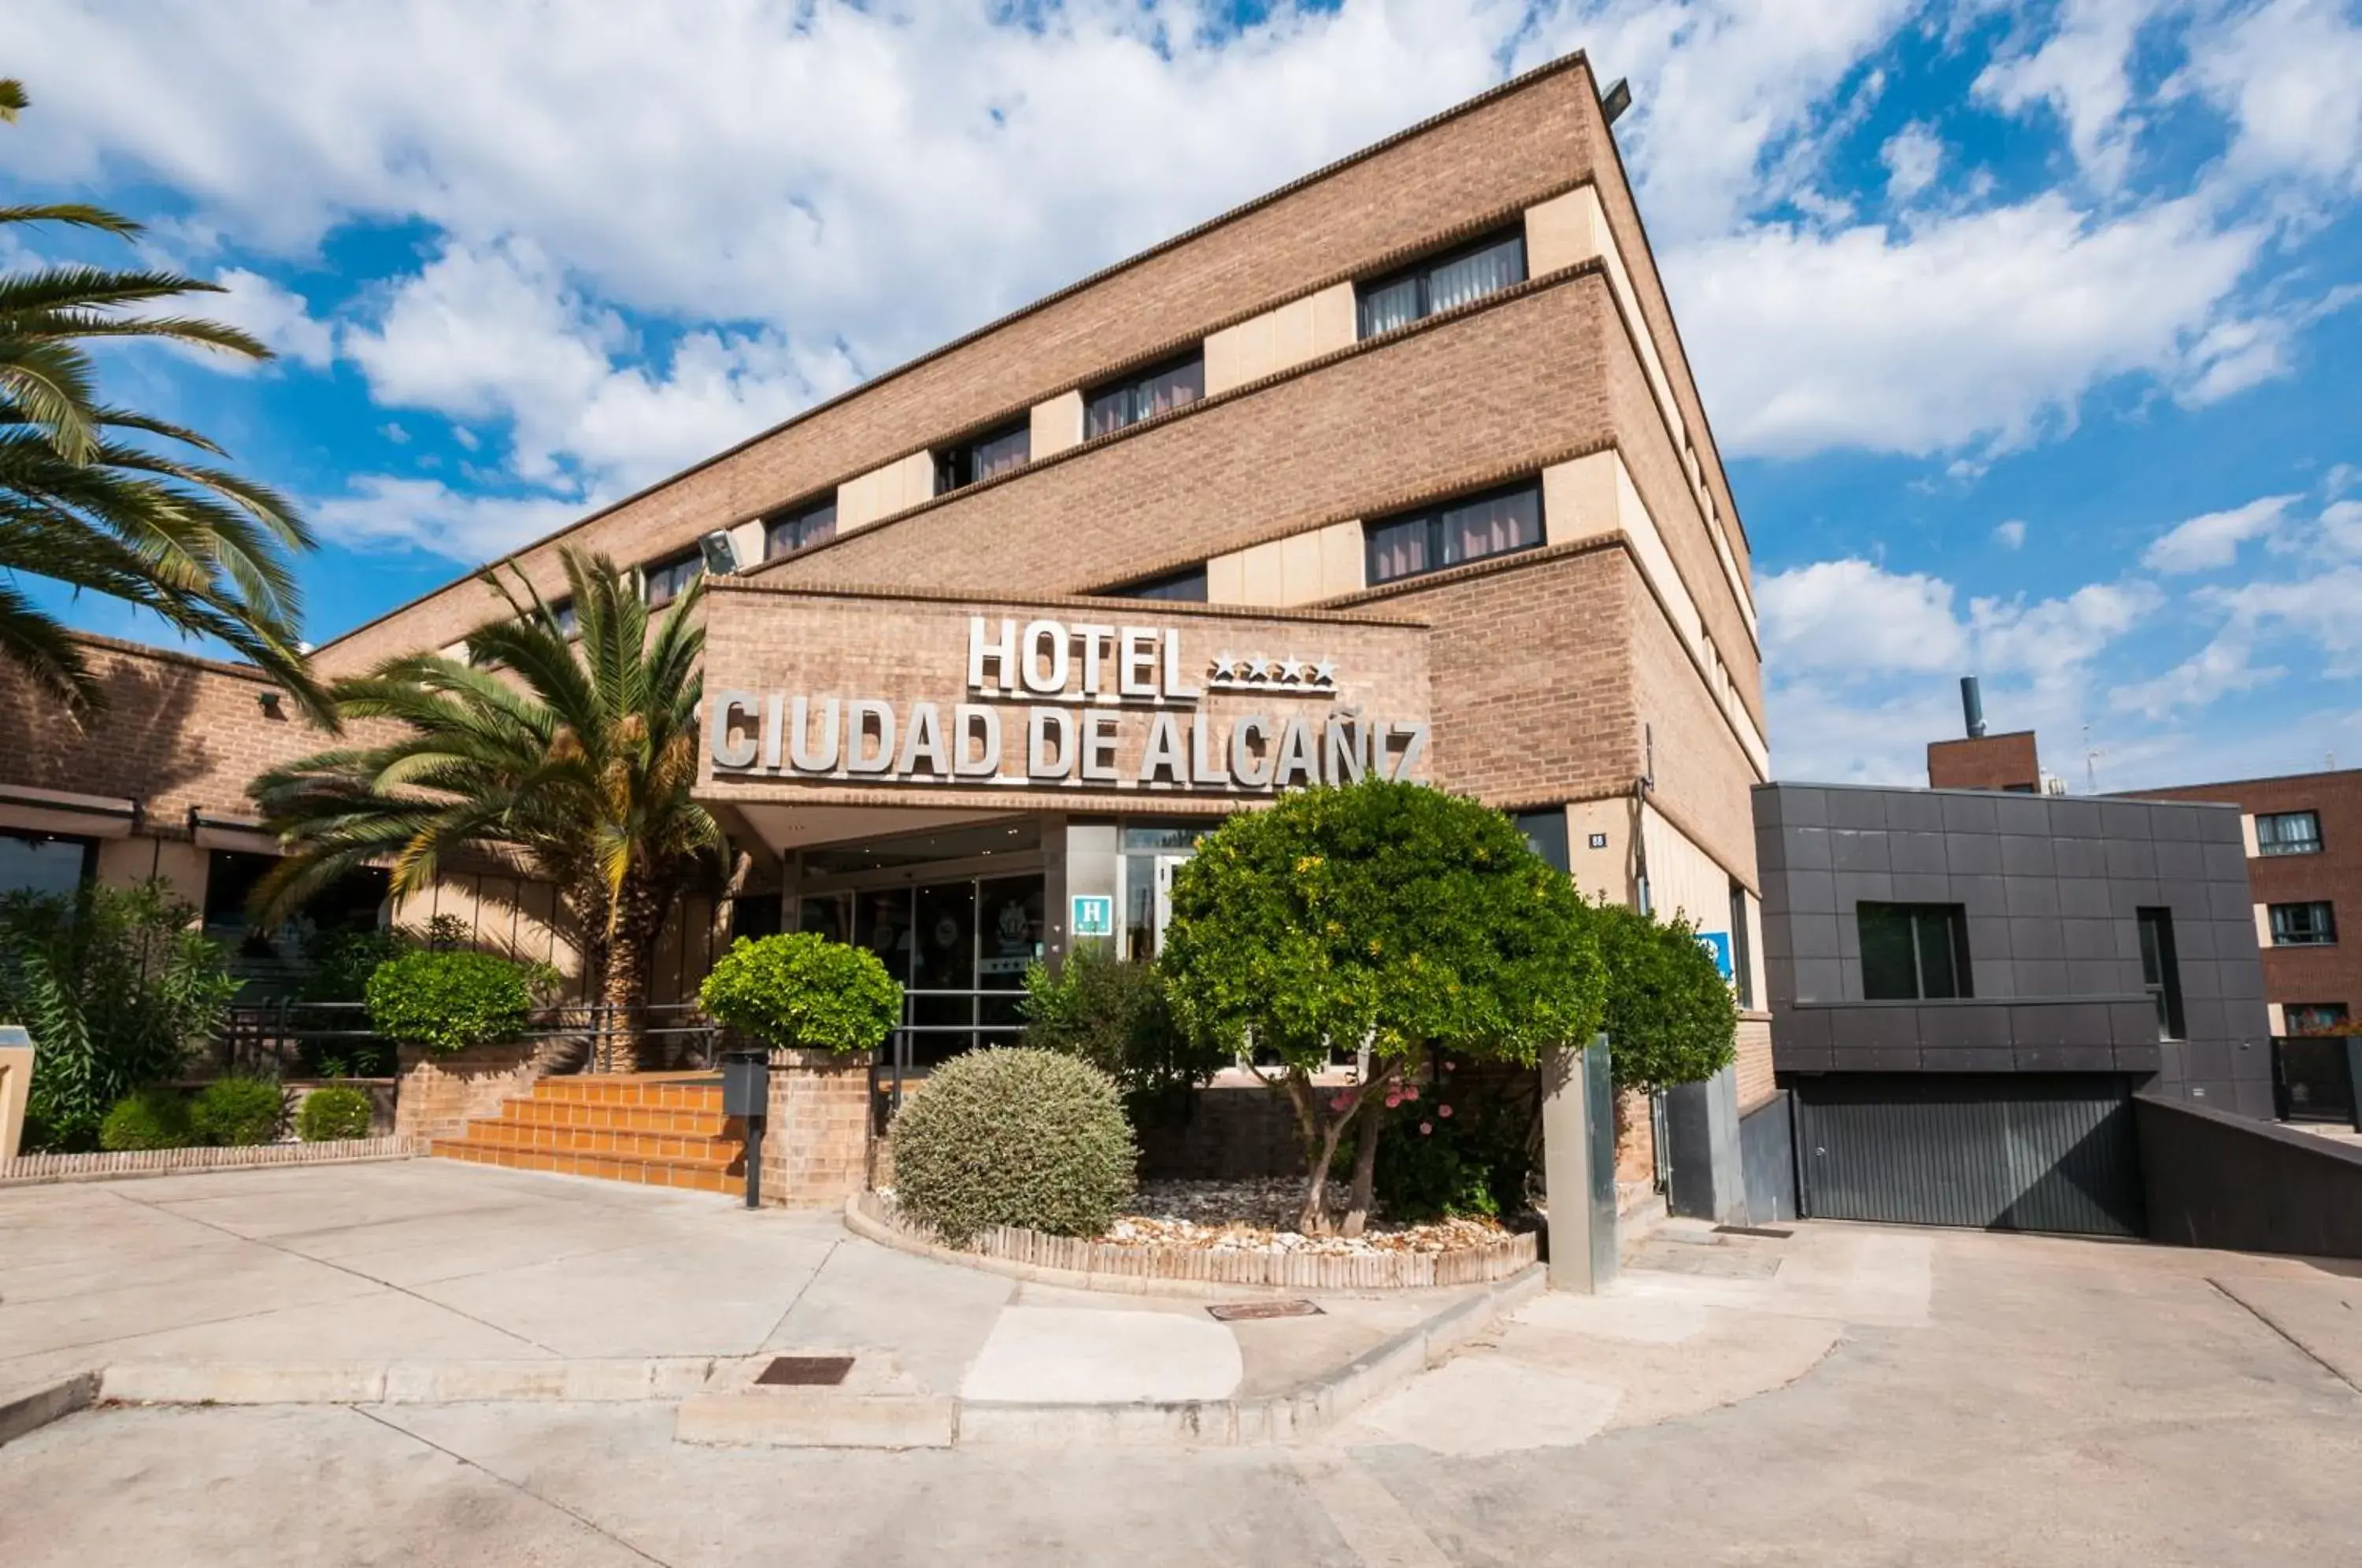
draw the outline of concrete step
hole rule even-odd
[[[629,1107],[686,1110],[719,1110],[722,1104],[720,1079],[712,1075],[575,1075],[545,1077],[535,1081],[531,1098],[543,1102],[606,1107]]]
[[[461,1141],[475,1144],[546,1151],[613,1154],[635,1159],[701,1159],[720,1154],[728,1163],[742,1157],[744,1136],[574,1127],[511,1121],[504,1119],[470,1121]]]
[[[730,1194],[743,1192],[744,1175],[733,1173],[720,1160],[645,1159],[610,1154],[510,1147],[465,1140],[436,1140],[431,1146],[433,1155],[498,1167],[572,1175],[666,1187]]]
[[[505,1101],[499,1120],[516,1124],[543,1127],[611,1131],[701,1138],[735,1136],[734,1124],[723,1115],[718,1094],[709,1107],[686,1108],[578,1101],[540,1098],[512,1098]]]

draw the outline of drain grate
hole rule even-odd
[[[1783,1240],[1793,1236],[1793,1230],[1777,1228],[1732,1225],[1718,1225],[1714,1228],[1716,1233]]]
[[[852,1356],[780,1356],[773,1359],[755,1381],[760,1386],[834,1386],[842,1384],[854,1364]]]
[[[1322,1315],[1324,1310],[1309,1300],[1295,1299],[1291,1300],[1220,1304],[1210,1306],[1207,1309],[1215,1320],[1227,1322]]]

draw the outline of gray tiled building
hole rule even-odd
[[[2136,1091],[2190,1099],[2262,1119],[2272,1115],[2268,1021],[2239,812],[2233,808],[1974,791],[1770,784],[1754,790],[1758,856],[1763,877],[1765,965],[1776,1069],[1787,1074],[2117,1074]]]

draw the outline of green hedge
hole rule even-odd
[[[373,1117],[372,1101],[364,1091],[343,1086],[330,1086],[315,1090],[304,1099],[297,1120],[298,1137],[304,1143],[314,1143],[364,1139],[370,1135]]]
[[[824,1050],[843,1054],[874,1049],[901,1021],[902,989],[873,953],[810,933],[789,933],[756,940],[740,937],[716,964],[700,990],[704,1011],[717,1021],[770,1047]]]
[[[489,954],[460,951],[412,951],[381,964],[368,979],[365,1000],[373,1029],[390,1040],[442,1053],[513,1040],[524,1032],[535,1002],[537,970]]]
[[[238,1147],[273,1143],[285,1121],[285,1092],[275,1079],[227,1075],[206,1085],[197,1095],[189,1110],[192,1128],[200,1142],[212,1146]]]
[[[1052,1052],[1021,1047],[972,1051],[936,1068],[896,1118],[892,1132],[896,1201],[901,1211],[956,1245],[994,1226],[1017,1226],[1059,1235],[1089,1237],[1101,1234],[1133,1191],[1137,1152],[1115,1082],[1082,1061]]]
[[[173,1149],[191,1146],[195,1141],[187,1099],[174,1089],[160,1086],[140,1089],[116,1102],[106,1113],[98,1131],[99,1146],[105,1151],[131,1151]]]

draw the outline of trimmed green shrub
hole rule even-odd
[[[1594,928],[1609,978],[1603,1025],[1610,1040],[1612,1075],[1617,1088],[1655,1090],[1711,1077],[1735,1059],[1736,1005],[1729,987],[1685,920],[1661,922],[1622,905],[1604,902],[1595,906]]]
[[[845,1054],[874,1049],[901,1021],[902,989],[873,953],[805,932],[735,941],[704,980],[699,996],[703,1009],[714,1021],[774,1048],[802,1048]]]
[[[1093,1236],[1102,1233],[1133,1190],[1137,1153],[1114,1081],[1081,1060],[1039,1049],[1011,1047],[971,1052],[937,1067],[896,1118],[892,1132],[896,1200],[902,1212],[957,1246],[991,1226],[1013,1226],[1065,1236]]]
[[[1151,964],[1126,962],[1104,941],[1076,944],[1055,972],[1038,962],[1028,968],[1021,1012],[1025,1021],[1023,1044],[1076,1056],[1117,1081],[1135,1127],[1185,1121],[1191,1111],[1195,1091],[1231,1059],[1220,1046],[1196,1043],[1175,1024],[1163,976]]]
[[[524,1032],[535,1002],[537,970],[480,951],[423,950],[406,953],[381,964],[368,979],[365,999],[372,1028],[390,1040],[443,1053],[513,1040]]]
[[[364,1091],[343,1086],[330,1086],[315,1090],[304,1099],[297,1117],[297,1133],[302,1142],[312,1143],[365,1139],[371,1135],[372,1102]]]
[[[97,1135],[100,1148],[109,1151],[175,1149],[190,1146],[195,1142],[189,1103],[183,1096],[172,1088],[158,1086],[140,1089],[116,1103],[104,1118]]]
[[[275,1079],[227,1075],[210,1083],[198,1092],[189,1112],[192,1128],[200,1142],[208,1145],[232,1147],[259,1145],[274,1141],[285,1121],[285,1093]]]

